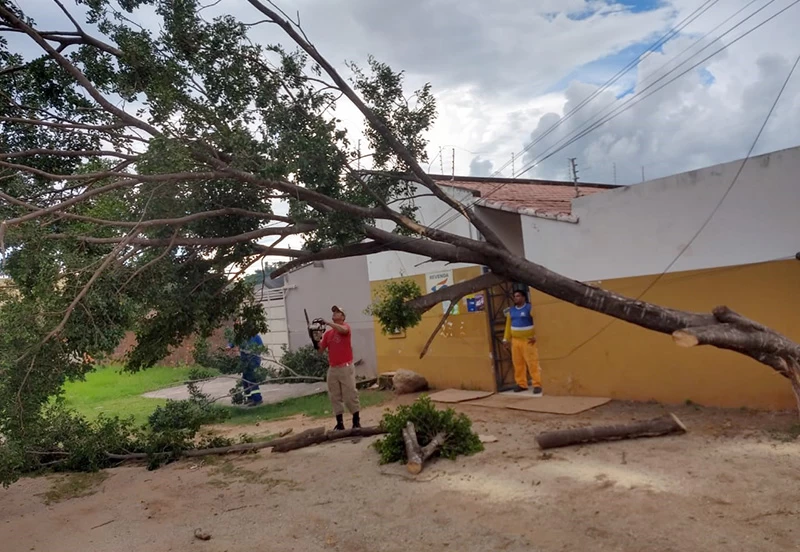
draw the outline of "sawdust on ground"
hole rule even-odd
[[[0,492],[0,549],[4,551],[159,552],[192,550],[214,552],[249,550],[290,551],[366,551],[451,550],[456,551],[535,550],[650,551],[797,551],[800,547],[800,444],[786,433],[797,420],[792,413],[764,413],[615,402],[578,416],[567,417],[454,405],[471,416],[478,431],[499,438],[476,457],[434,462],[414,479],[400,466],[378,466],[377,453],[368,446],[375,438],[320,445],[283,454],[262,453],[238,457],[178,462],[152,472],[139,465],[111,469],[92,494],[48,504],[44,498],[54,478],[25,479]],[[668,411],[676,412],[691,430],[687,435],[573,447],[542,453],[533,439],[538,431],[593,423],[619,423],[657,416]],[[300,417],[247,428],[249,432],[267,435],[291,427],[296,432],[320,423]],[[382,410],[364,412],[366,423],[378,422]]]

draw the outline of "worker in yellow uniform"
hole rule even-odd
[[[534,397],[539,397],[543,395],[541,380],[541,372],[532,311],[525,292],[518,290],[513,293],[514,305],[506,310],[506,324],[504,336],[504,344],[511,349],[516,385],[514,392],[523,392],[528,390],[528,371],[530,374]]]

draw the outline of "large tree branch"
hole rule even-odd
[[[340,259],[377,253],[386,250],[386,246],[376,242],[364,242],[356,244],[327,248],[316,252],[312,252],[302,257],[287,263],[273,271],[270,275],[270,278],[277,278],[299,267],[311,262],[332,259]]]
[[[253,240],[269,236],[281,236],[301,234],[315,229],[316,225],[299,224],[294,226],[264,228],[232,236],[212,238],[192,238],[164,239],[128,238],[123,236],[106,238],[56,233],[44,236],[49,239],[70,239],[93,244],[112,244],[125,242],[132,245],[141,245],[149,247],[160,247],[172,245],[177,246],[194,246],[217,247],[227,246],[249,242]]]
[[[488,289],[506,280],[502,277],[490,272],[463,282],[460,282],[455,284],[406,302],[407,306],[421,313],[425,312],[439,303],[446,301],[454,302],[459,300],[464,296],[471,293]]]
[[[323,57],[309,41],[297,31],[293,25],[276,11],[268,7],[258,0],[247,0],[251,5],[268,17],[284,30],[312,59],[319,64],[342,92],[364,116],[372,128],[376,130],[398,155],[411,169],[425,187],[429,189],[436,197],[461,214],[475,226],[488,241],[501,249],[505,249],[503,242],[490,226],[478,217],[474,212],[449,196],[434,182],[422,168],[405,145],[401,142],[372,109],[369,108],[329,62]]]
[[[34,29],[17,17],[14,13],[0,2],[0,15],[14,27],[24,32],[46,52],[55,61],[81,85],[86,91],[104,110],[130,125],[141,129],[153,136],[157,136],[161,134],[157,129],[114,105],[97,90],[86,76],[65,57],[48,43],[46,38],[42,36]]]

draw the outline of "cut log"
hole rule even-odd
[[[413,393],[425,390],[428,388],[428,381],[421,375],[409,370],[402,369],[397,371],[396,371],[392,380],[395,392],[398,394],[406,394]]]
[[[414,424],[410,420],[402,431],[406,449],[407,461],[407,469],[409,473],[416,475],[421,473],[425,462],[444,444],[447,436],[443,433],[438,433],[425,447],[421,447],[418,441]]]
[[[219,455],[257,451],[261,449],[272,448],[274,452],[285,452],[320,443],[353,437],[365,437],[387,433],[379,426],[370,426],[361,428],[338,431],[328,431],[323,427],[313,428],[292,436],[254,443],[246,443],[222,447],[188,450],[176,455],[180,457],[199,457],[213,455]],[[148,453],[115,454],[107,453],[109,459],[122,461],[143,460],[149,458]],[[153,456],[169,457],[174,453],[157,453]]]
[[[272,452],[286,452],[309,446],[326,442],[355,437],[367,437],[386,433],[386,431],[379,426],[371,426],[373,427],[356,428],[338,431],[331,430],[319,432],[320,428],[301,433],[293,437],[284,440],[280,443],[273,445]]]
[[[543,433],[536,437],[536,441],[541,449],[548,449],[585,443],[629,439],[647,437],[652,437],[687,432],[686,427],[674,414],[636,423],[629,424],[576,428],[552,431]]]

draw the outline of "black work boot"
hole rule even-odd
[[[355,412],[352,416],[352,428],[357,429],[361,428],[360,419],[360,414],[359,412]]]
[[[343,420],[343,416],[344,415],[340,414],[336,416],[336,421],[337,423],[334,429],[334,431],[338,431],[345,430],[345,428]]]

